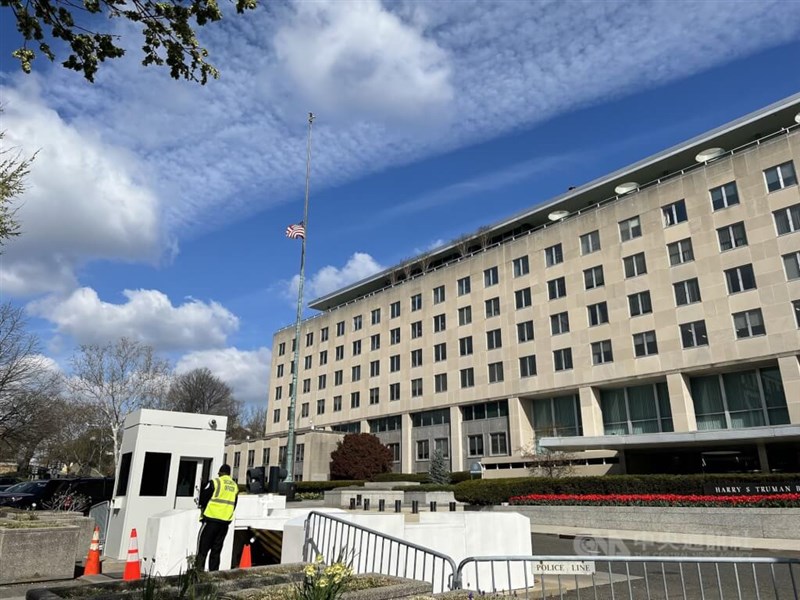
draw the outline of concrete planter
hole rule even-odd
[[[75,562],[79,562],[85,559],[88,553],[89,547],[95,524],[93,519],[83,516],[80,512],[58,511],[14,511],[12,512],[7,512],[5,518],[0,512],[0,518],[4,518],[23,521],[28,520],[34,517],[35,521],[44,522],[48,522],[63,523],[79,527],[80,532],[76,541],[74,559]]]
[[[537,525],[562,526],[574,528],[623,530],[748,538],[766,538],[800,540],[800,508],[729,508],[707,507],[652,507],[630,506],[494,506],[480,508],[486,510],[516,512],[528,517],[533,527]]]
[[[421,507],[428,507],[431,502],[437,502],[437,510],[447,510],[450,502],[456,502],[453,491],[405,491],[405,504],[411,504],[412,501],[418,501]]]
[[[36,521],[36,528],[9,528],[0,526],[0,584],[61,579],[70,579],[74,577],[76,547],[81,533],[81,528],[75,525],[52,522]]]
[[[380,499],[385,501],[387,511],[393,510],[395,500],[403,501],[405,494],[401,491],[396,491],[384,489],[369,489],[358,487],[360,488],[340,488],[324,492],[324,504],[326,507],[349,508],[351,499],[355,499],[358,508],[363,508],[364,500],[369,500],[371,510],[377,510]]]

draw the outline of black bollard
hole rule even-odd
[[[401,500],[395,500],[395,504],[394,502],[395,507],[395,511],[396,513],[400,513],[401,511],[401,507],[402,505]]]
[[[455,512],[456,510],[456,503],[457,502],[453,501],[449,503],[449,509],[451,512]]]
[[[349,503],[349,507],[352,511],[353,510],[356,508],[356,499],[351,497]]]
[[[383,499],[379,499],[378,510],[380,512],[384,512],[385,508],[385,500]]]
[[[363,507],[365,511],[369,511],[370,501],[369,499],[364,499],[363,503]]]
[[[412,503],[412,514],[417,514],[419,511],[419,501],[415,500],[413,500]]]
[[[436,512],[437,510],[437,504],[435,501],[431,501],[430,504],[430,512]]]

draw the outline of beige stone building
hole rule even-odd
[[[311,440],[326,432],[374,432],[393,450],[398,472],[426,472],[433,450],[442,450],[456,472],[481,462],[488,477],[526,474],[525,446],[566,451],[579,472],[687,472],[737,470],[800,470],[800,199],[797,181],[800,166],[800,99],[797,95],[485,228],[475,234],[311,302],[320,314],[301,323],[296,411],[299,454],[295,472],[304,479],[325,479],[327,458],[310,451]],[[266,437],[259,441],[275,462],[285,446],[294,354],[292,325],[274,334]]]

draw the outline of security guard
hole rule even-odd
[[[197,569],[204,570],[208,554],[208,571],[215,571],[219,570],[221,552],[228,529],[233,518],[238,496],[238,484],[230,477],[231,469],[229,465],[223,463],[218,472],[218,477],[208,482],[200,492],[199,501],[202,523],[199,535],[196,562]]]

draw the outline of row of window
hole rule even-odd
[[[473,434],[467,436],[466,441],[467,457],[481,457],[486,456],[484,443],[487,436],[489,440],[489,456],[501,456],[509,454],[508,447],[508,438],[506,432],[495,432],[487,434]],[[424,461],[428,460],[432,457],[430,440],[416,440],[416,461]],[[433,445],[434,452],[438,452],[446,459],[450,458],[449,438],[433,438]]]

